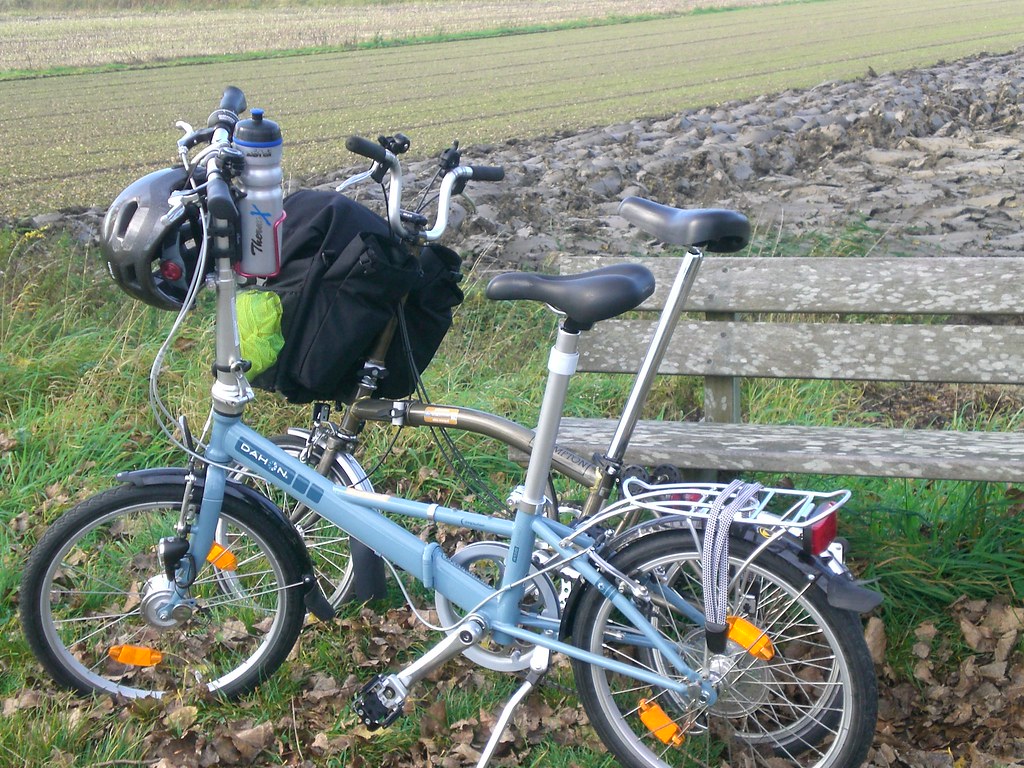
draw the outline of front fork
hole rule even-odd
[[[189,619],[195,608],[195,602],[190,595],[190,589],[214,547],[225,492],[227,471],[221,467],[207,465],[203,469],[204,480],[202,498],[197,500],[195,488],[196,470],[194,459],[189,467],[175,536],[162,538],[157,545],[158,557],[164,571],[163,576],[155,576],[146,584],[151,592],[159,587],[165,598],[155,615],[159,621],[176,623]]]

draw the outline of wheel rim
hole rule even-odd
[[[272,551],[256,532],[227,514],[223,515],[233,543],[235,591],[224,591],[222,571],[206,563],[190,591],[197,604],[192,616],[157,627],[145,600],[153,598],[153,584],[166,579],[159,564],[155,546],[161,537],[172,534],[181,504],[163,501],[124,506],[79,529],[51,560],[42,582],[39,609],[43,635],[57,662],[87,688],[132,697],[161,696],[165,693],[193,688],[226,692],[245,683],[259,668],[285,628],[283,607],[287,583],[284,565],[268,553]],[[158,653],[162,659],[139,658],[143,652]]]
[[[732,641],[715,665],[707,658],[702,630],[661,608],[652,615],[652,623],[673,642],[690,666],[723,676],[718,701],[709,708],[690,703],[681,695],[651,688],[592,666],[588,668],[599,698],[616,703],[608,711],[608,724],[624,742],[647,754],[654,765],[720,765],[724,759],[734,765],[766,765],[828,766],[835,764],[850,726],[851,698],[850,671],[842,653],[836,653],[840,641],[813,604],[796,587],[779,581],[753,563],[735,583],[730,596],[730,614],[751,609],[749,594],[758,594],[752,617],[771,637],[775,654],[771,661],[757,659]],[[602,600],[590,650],[617,659],[628,658],[664,675],[669,665],[656,651],[622,646],[607,629],[622,626],[611,603]],[[631,575],[656,572],[658,580],[671,586],[688,599],[701,598],[699,554],[680,560],[678,551],[667,557],[649,559]],[[685,739],[678,744],[667,744],[640,720],[641,700],[656,703]],[[678,731],[659,730],[665,737]]]

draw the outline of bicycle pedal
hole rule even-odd
[[[373,731],[389,726],[402,714],[405,695],[400,686],[396,686],[391,676],[378,675],[367,683],[355,697],[353,705],[360,722],[369,730]]]

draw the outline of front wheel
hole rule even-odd
[[[575,660],[573,666],[581,700],[593,726],[606,746],[626,766],[785,766],[851,768],[862,764],[871,743],[877,712],[877,692],[873,667],[857,615],[831,608],[824,593],[794,566],[772,552],[764,551],[747,564],[754,550],[749,543],[735,539],[730,542],[728,614],[741,629],[731,634],[723,654],[708,653],[703,629],[670,606],[672,600],[655,598],[642,607],[652,624],[693,670],[712,682],[719,696],[713,705]],[[701,555],[690,532],[668,531],[647,536],[621,549],[611,564],[642,584],[652,585],[652,594],[670,595],[702,610]],[[606,598],[591,588],[581,598],[571,627],[575,645],[612,660],[626,661],[673,679],[684,679],[661,653],[643,640]]]
[[[182,504],[184,483],[170,483],[147,486],[124,485],[90,498],[70,510],[47,531],[30,554],[20,588],[20,607],[23,629],[34,654],[58,684],[84,694],[99,692],[133,697],[160,696],[197,689],[231,697],[250,691],[283,663],[299,635],[305,614],[299,567],[280,542],[280,522],[235,496],[225,496],[220,520],[230,546],[202,568],[188,593],[194,602],[178,605],[171,616],[165,609],[173,593],[156,550],[160,538],[174,535]],[[227,574],[236,589],[225,590],[222,585]]]

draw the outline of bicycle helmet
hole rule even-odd
[[[122,191],[108,209],[101,231],[101,249],[107,261],[108,269],[115,282],[131,296],[157,308],[176,311],[180,310],[197,267],[200,245],[198,217],[184,217],[170,223],[162,219],[170,210],[169,199],[172,193],[186,187],[188,173],[184,167],[171,167],[151,173],[137,180]]]

